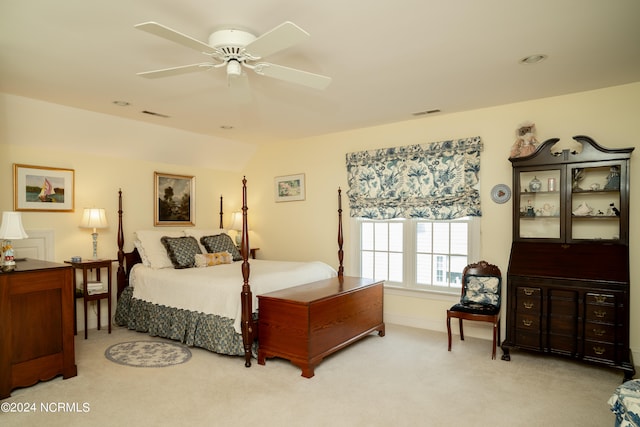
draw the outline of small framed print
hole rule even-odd
[[[74,170],[49,167],[18,164],[13,164],[14,196],[14,211],[21,211],[74,212]]]
[[[177,175],[155,172],[154,175],[154,226],[195,226],[195,177],[189,176]]]
[[[281,176],[275,178],[275,202],[300,201],[305,200],[305,174],[297,174],[295,175]]]

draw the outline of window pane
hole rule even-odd
[[[361,224],[361,250],[373,250],[374,235],[373,232],[373,223],[369,222],[365,222]]]
[[[374,276],[374,280],[388,280],[388,253],[384,252],[375,252],[374,258],[375,258]]]
[[[417,263],[416,268],[416,280],[417,284],[432,285],[431,274],[431,255],[418,254],[416,258]]]
[[[403,252],[403,223],[399,222],[389,223],[389,251]]]
[[[431,244],[432,238],[431,227],[431,223],[419,222],[421,223],[417,223],[417,252],[431,252]]]
[[[437,223],[433,223],[433,251],[436,253],[449,253],[449,224],[447,223],[435,222]]]
[[[464,223],[457,222],[451,224],[451,253],[460,254],[468,254],[468,225],[465,221]]]
[[[388,250],[388,223],[377,222],[374,226],[375,228],[375,241],[374,246],[376,251],[384,251]]]
[[[361,254],[361,276],[367,278],[374,279],[374,265],[373,252],[369,251],[362,251]]]
[[[396,282],[403,282],[403,253],[389,253],[389,275],[388,280]]]
[[[443,255],[435,255],[435,268],[434,273],[433,284],[439,286],[448,286],[448,257]]]
[[[465,256],[451,256],[450,259],[451,264],[450,273],[450,286],[460,288],[461,284],[462,273],[464,268],[468,263],[468,258]]]

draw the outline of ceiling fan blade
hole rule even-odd
[[[193,64],[184,66],[174,67],[170,68],[137,73],[137,75],[146,78],[159,78],[172,76],[194,72],[203,71],[207,70],[215,66],[214,64],[210,63],[201,63],[197,64]]]
[[[305,86],[316,89],[323,90],[331,83],[332,79],[329,77],[304,71],[270,63],[257,63],[253,68],[257,74],[285,81]]]
[[[256,58],[263,58],[274,53],[299,43],[310,37],[308,33],[292,22],[287,21],[263,34],[245,46],[245,51]]]
[[[134,27],[141,30],[192,49],[209,54],[215,53],[215,49],[205,43],[170,28],[155,22],[146,22],[135,25]]]

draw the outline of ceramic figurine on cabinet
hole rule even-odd
[[[578,216],[587,216],[592,214],[593,210],[586,202],[584,202],[579,205],[577,209],[572,212],[573,215]]]
[[[584,177],[584,170],[579,168],[575,168],[577,169],[573,169],[572,176],[572,190],[575,191],[580,191],[583,189],[579,186],[580,182]]]
[[[615,166],[611,166],[609,175],[607,177],[607,182],[604,189],[609,190],[620,190],[620,174],[619,167],[614,165]]]
[[[539,142],[536,138],[535,133],[536,131],[535,124],[530,122],[521,123],[516,131],[516,140],[512,146],[509,158],[523,157],[528,156],[536,151]]]
[[[537,192],[541,190],[542,186],[542,185],[541,181],[534,176],[534,179],[530,181],[529,186],[529,190],[532,192]]]
[[[607,210],[607,215],[610,216],[620,216],[620,212],[618,208],[616,208],[614,203],[610,203],[610,207]]]

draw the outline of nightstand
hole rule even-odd
[[[70,264],[76,270],[82,270],[82,295],[80,296],[83,300],[84,312],[84,330],[85,340],[88,336],[88,324],[87,320],[88,314],[87,305],[89,301],[97,301],[97,328],[99,331],[101,327],[100,300],[107,299],[108,313],[108,332],[111,333],[111,329],[112,269],[111,267],[113,260],[105,259],[90,259],[77,262],[69,261],[64,262]],[[95,282],[101,282],[101,269],[107,268],[107,277],[106,290],[103,282],[102,288],[91,292],[88,285],[90,283],[88,271],[95,269]],[[74,296],[74,334],[77,334],[77,323],[75,305],[75,294]],[[78,290],[75,271],[74,270],[73,279],[74,290]]]
[[[256,259],[256,252],[261,249],[259,248],[250,248],[249,253],[249,257],[252,259]],[[240,246],[236,246],[241,255],[242,253],[242,249]]]

